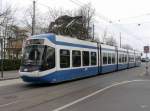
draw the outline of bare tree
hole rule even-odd
[[[31,35],[32,31],[32,25],[33,13],[32,9],[33,9],[31,5],[30,7],[25,10],[24,16],[22,22],[24,25],[26,29],[27,30],[28,30]]]
[[[59,17],[63,15],[66,15],[67,11],[66,11],[62,9],[50,8],[49,6],[48,10],[47,15],[48,13],[48,18],[50,21],[50,22],[54,21]]]
[[[107,29],[105,29],[102,35],[102,42],[105,43],[108,32]]]
[[[95,37],[93,41],[98,42],[100,43],[100,39],[97,37]]]
[[[111,35],[110,37],[105,38],[105,43],[108,45],[113,46],[117,46],[117,43],[115,38]]]
[[[11,5],[7,5],[7,7],[4,7],[2,11],[1,9],[0,16],[0,25],[3,31],[2,30],[3,34],[2,36],[4,47],[3,52],[4,50],[4,60],[6,57],[6,49],[8,41],[6,40],[11,37],[12,37],[12,32],[10,26],[11,28],[11,25],[15,24],[16,19],[15,18],[16,8],[12,7]]]
[[[56,21],[54,20],[65,13],[64,11],[59,9],[60,10],[56,9],[53,9],[49,7],[47,7],[48,9],[48,11],[44,13],[41,13],[36,6],[36,12],[35,17],[36,15],[35,19],[36,17],[35,33],[36,34],[43,33],[47,33],[49,29],[51,22]],[[29,32],[30,34],[32,31],[32,25],[33,13],[33,9],[31,5],[29,8],[27,8],[24,15],[25,15],[23,20],[22,21],[26,28]]]
[[[86,34],[86,38],[91,38],[92,37],[91,33],[91,29],[93,28],[91,28],[93,24],[93,19],[95,14],[95,10],[90,3],[89,3],[85,5],[78,10],[78,14],[76,15],[81,16],[82,16],[83,29],[87,29],[86,30],[85,32],[83,30],[83,33],[87,33]]]
[[[7,7],[1,12],[0,13],[0,25],[4,27],[7,25],[5,24],[10,25],[8,24],[13,24],[15,20],[15,17],[14,16],[16,12],[15,8],[14,10],[10,5],[9,7]]]
[[[92,8],[91,4],[87,4],[85,5],[79,9],[74,11],[70,11],[62,9],[58,9],[47,7],[49,11],[43,14],[41,13],[36,9],[36,34],[50,32],[52,32],[52,30],[56,23],[59,26],[61,26],[59,23],[61,22],[59,21],[61,17],[65,16],[69,18],[70,16],[70,19],[65,22],[62,26],[61,28],[61,33],[65,35],[69,34],[69,36],[77,36],[78,38],[82,37],[82,39],[88,39],[92,38],[92,32],[93,18],[95,13],[95,9],[93,8]],[[32,6],[26,10],[25,16],[23,22],[28,31],[31,32],[32,30],[32,22],[33,15]],[[58,24],[55,22],[59,22]],[[74,20],[75,19],[77,20]],[[55,31],[54,32],[55,34]],[[72,33],[73,32],[75,33]]]
[[[133,50],[133,47],[128,44],[124,44],[123,46],[122,44],[122,48],[126,49]]]
[[[48,17],[47,16],[48,20],[48,23],[47,21],[48,25],[48,32],[51,32],[51,28],[52,28],[54,22],[58,20],[57,19],[61,17],[62,16],[66,16],[64,15],[71,16],[73,15],[73,12],[68,10],[60,9],[50,8],[49,6],[49,9],[47,13]]]

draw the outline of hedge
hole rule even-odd
[[[21,60],[13,60],[5,59],[7,60],[3,60],[3,70],[6,71],[14,70],[18,70],[20,67]],[[1,69],[1,59],[0,61],[0,71]]]

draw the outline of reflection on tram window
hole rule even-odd
[[[41,63],[42,56],[44,51],[44,46],[36,45],[31,45],[33,46],[29,46],[25,47],[25,49],[23,57],[22,64],[27,65],[27,64],[34,65],[40,65]]]
[[[108,62],[108,54],[107,53],[103,53],[103,64],[107,64]]]
[[[82,52],[82,56],[83,60],[82,58],[83,66],[89,66],[89,52],[88,51],[84,51]]]
[[[91,52],[91,65],[96,65],[97,63],[96,64],[97,60],[97,59],[96,55],[97,57],[96,52]]]
[[[112,53],[112,64],[115,64],[116,58],[115,57],[115,53]]]
[[[62,68],[66,68],[70,67],[70,51],[69,50],[61,49],[60,52],[60,67]]]
[[[79,51],[74,50],[73,52],[72,50],[72,66],[75,67],[80,67],[81,65],[81,52]]]
[[[49,46],[47,46],[46,56],[46,60],[44,61],[47,63],[45,63],[49,70],[50,69],[51,69],[55,67],[55,49]]]
[[[111,59],[111,53],[108,53],[108,64],[111,64],[112,60],[111,62],[112,57]]]

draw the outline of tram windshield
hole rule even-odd
[[[25,47],[23,56],[22,60],[22,64],[20,70],[23,71],[31,71],[40,70],[42,71],[54,68],[55,66],[55,48],[49,47],[51,46],[39,45],[30,45]]]
[[[24,56],[23,54],[22,64],[25,65],[41,65],[42,56],[44,51],[44,47],[46,46],[42,45],[29,45],[31,46],[26,46],[24,50]]]

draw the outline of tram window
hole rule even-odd
[[[107,64],[107,60],[108,56],[107,58],[107,53],[103,53],[103,64]]]
[[[141,61],[141,56],[138,56],[138,61]]]
[[[130,55],[128,55],[128,62],[130,62]]]
[[[131,55],[129,55],[129,62],[131,62]]]
[[[108,64],[111,64],[111,53],[108,53]]]
[[[137,60],[135,61],[140,61],[140,59],[138,55],[137,56]]]
[[[74,51],[76,50],[72,51],[72,66],[75,67],[80,67],[81,65],[81,52],[79,51]]]
[[[130,62],[134,62],[134,56],[132,54],[132,61]]]
[[[138,55],[136,53],[135,57],[135,61],[138,61]]]
[[[127,61],[127,55],[125,55],[124,60],[125,64]]]
[[[134,62],[134,56],[132,55],[130,55],[129,60],[129,62]]]
[[[46,62],[45,65],[47,69],[51,69],[55,67],[55,49],[51,47],[47,46],[46,54],[45,61]]]
[[[119,54],[119,63],[122,63],[122,54]]]
[[[112,64],[115,64],[115,54],[112,54]]]
[[[138,60],[141,61],[141,56],[140,57],[139,55]]]
[[[125,61],[125,56],[126,55],[122,54],[122,63],[126,62]]]
[[[130,62],[134,61],[133,60],[132,56],[130,56]]]
[[[97,58],[96,57],[96,52],[91,52],[91,65],[96,65]]]
[[[135,56],[133,54],[132,61],[133,62],[135,62]]]
[[[70,67],[70,51],[68,50],[61,49],[60,52],[60,67],[62,68],[66,68]]]
[[[84,51],[82,52],[82,56],[83,60],[82,58],[83,62],[83,66],[89,66],[89,52],[88,51]]]

